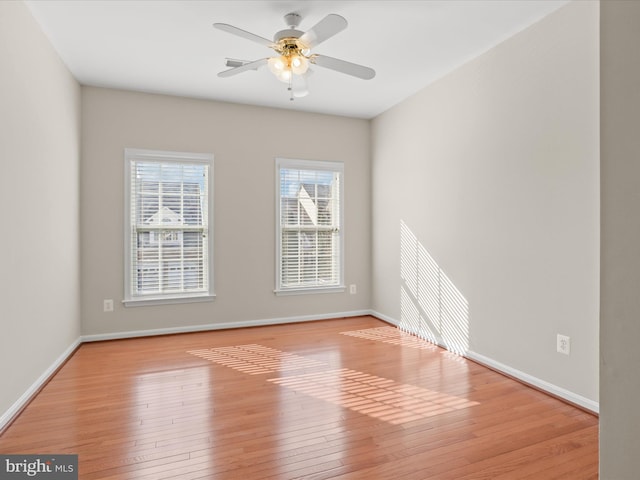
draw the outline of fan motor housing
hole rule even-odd
[[[277,43],[286,38],[294,38],[296,39],[302,36],[304,32],[294,29],[287,29],[277,32],[274,36],[274,42]]]

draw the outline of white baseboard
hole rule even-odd
[[[533,376],[504,364],[478,353],[471,351],[467,351],[464,357],[474,361],[497,371],[501,372],[522,382],[581,407],[595,413],[599,413],[599,402],[597,402]],[[393,318],[372,310],[370,314],[392,325],[399,326],[399,322]],[[443,348],[446,347],[439,345]]]
[[[141,330],[89,335],[83,335],[81,338],[82,342],[89,342],[109,340],[151,336],[217,330],[248,327],[263,326],[292,323],[323,320],[337,318],[361,316],[371,314],[371,310],[358,310],[360,311],[339,312],[328,314],[299,316],[251,320],[210,324],[167,328],[147,330]]]
[[[45,385],[48,380],[56,371],[73,353],[82,342],[81,338],[77,338],[43,373],[40,376],[23,394],[11,407],[0,416],[0,431],[6,427],[13,419],[26,405],[41,388]]]
[[[379,319],[391,324],[395,326],[399,326],[399,322],[398,322],[393,318],[383,314],[374,310],[370,310],[369,314]]]
[[[594,401],[575,393],[513,368],[485,356],[469,350],[464,356],[468,358],[490,368],[501,372],[548,393],[554,396],[559,397],[571,403],[579,406],[594,413],[599,413],[599,402]]]

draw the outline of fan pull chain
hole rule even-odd
[[[288,89],[290,94],[290,101],[294,101],[294,98],[292,86],[293,72],[292,72],[289,79]]]

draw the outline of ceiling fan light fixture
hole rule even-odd
[[[285,54],[278,57],[272,57],[268,59],[267,63],[271,72],[282,82],[287,83],[290,81],[293,75],[303,75],[308,71],[309,65],[308,59],[303,55],[294,52],[293,54]]]

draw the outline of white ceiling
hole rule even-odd
[[[474,58],[565,4],[569,0],[472,0],[468,1],[436,0],[385,1],[379,0],[322,1],[312,0],[256,1],[65,0],[27,0],[27,4],[51,42],[75,77],[83,84],[349,116],[363,118],[372,118],[464,63]],[[230,78],[219,78],[216,73],[226,69],[225,58],[254,60],[270,56],[271,50],[261,45],[213,28],[214,22],[227,23],[271,40],[275,32],[286,28],[282,15],[295,11],[303,17],[299,29],[305,32],[329,13],[341,14],[350,23],[346,29],[315,48],[315,52],[375,68],[377,75],[373,80],[363,80],[318,67],[309,80],[310,95],[290,102],[286,84],[277,81],[267,68],[245,72]]]

